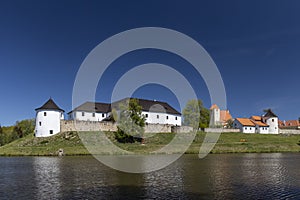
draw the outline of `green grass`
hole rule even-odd
[[[214,147],[211,153],[252,153],[275,152],[300,152],[300,135],[272,135],[254,134],[232,133],[222,133],[217,143]],[[61,133],[51,137],[43,138],[36,138],[32,135],[29,135],[23,138],[17,140],[4,146],[0,147],[0,155],[5,156],[14,156],[33,155],[37,156],[41,155],[46,156],[57,155],[57,151],[62,148],[66,155],[87,155],[90,153],[83,144],[79,136],[76,132],[68,132],[66,133]],[[147,137],[143,146],[139,143],[131,143],[127,144],[119,143],[114,139],[114,132],[107,132],[106,135],[109,140],[120,148],[130,152],[134,152],[142,154],[146,154],[160,149],[170,142],[174,138],[175,134],[171,133],[159,133],[155,134],[151,137]],[[121,152],[112,152],[108,147],[107,143],[103,142],[103,138],[98,139],[99,133],[95,132],[82,132],[85,141],[89,141],[89,145],[88,148],[93,148],[102,154],[118,154]],[[199,131],[194,139],[192,144],[186,152],[190,154],[198,154],[201,145],[206,135],[205,133]],[[162,153],[178,153],[176,149],[171,152],[159,152]],[[180,147],[180,138],[177,144]],[[213,135],[214,133],[206,133]]]

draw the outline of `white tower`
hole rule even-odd
[[[210,109],[210,127],[214,127],[220,125],[221,125],[220,118],[220,111],[219,107],[215,104],[213,104]]]
[[[36,117],[35,136],[38,137],[48,137],[56,134],[60,132],[60,120],[65,118],[64,117],[64,110],[63,110],[56,105],[54,101],[50,98],[44,105],[36,109]]]
[[[279,133],[278,126],[278,119],[277,115],[274,114],[271,109],[268,109],[266,113],[263,117],[263,122],[264,122],[269,125],[269,133],[272,134],[277,134]]]

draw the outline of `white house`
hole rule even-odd
[[[137,99],[139,104],[142,108],[142,115],[144,115],[146,119],[145,123],[154,124],[168,124],[176,126],[181,126],[181,113],[172,107],[166,102],[156,101],[141,99]],[[103,103],[95,102],[97,103],[91,102],[87,102],[77,107],[73,110],[68,113],[69,118],[70,120],[93,121],[98,121],[107,120],[112,114],[112,109],[115,109],[116,111],[120,110],[119,108],[120,104],[125,104],[130,98],[126,98],[119,101],[117,101],[111,104]]]
[[[64,117],[64,110],[58,107],[52,99],[50,98],[44,105],[36,109],[36,117],[35,136],[38,137],[46,137],[54,135],[60,132],[60,120],[65,118]]]
[[[106,103],[102,103],[86,102],[85,103],[77,107],[73,110],[68,113],[68,118],[71,120],[90,121],[101,121],[109,116],[109,114],[111,111],[111,105]]]
[[[256,130],[256,124],[251,120],[247,118],[236,118],[234,121],[234,128],[238,128],[243,133],[254,133],[256,132],[255,128]]]
[[[262,117],[258,116],[251,116],[251,118],[237,118],[235,119],[233,124],[234,128],[238,128],[241,132],[246,133],[252,133],[271,134],[278,134],[278,117],[269,109]]]

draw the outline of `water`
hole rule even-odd
[[[184,155],[177,161],[168,167],[158,171],[144,174],[131,174],[119,172],[106,167],[90,156],[74,157],[0,157],[0,199],[300,199],[300,154],[286,154],[274,153],[272,154],[232,154],[210,155],[203,159],[198,159],[197,155]]]

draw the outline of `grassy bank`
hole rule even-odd
[[[217,143],[211,153],[251,153],[274,152],[300,152],[300,135],[271,135],[253,134],[231,133],[222,133]],[[79,136],[76,132],[69,132],[67,133],[63,133],[47,138],[36,138],[31,135],[24,137],[4,146],[0,147],[0,155],[4,156],[33,155],[57,155],[58,149],[63,149],[66,156],[67,155],[87,155],[90,153],[83,144]],[[152,136],[145,140],[145,146],[138,143],[122,144],[115,141],[113,133],[109,132],[105,134],[114,144],[125,150],[142,154],[155,151],[160,149],[170,142],[174,138],[174,134],[170,133],[159,133]],[[102,150],[104,154],[116,154],[116,152],[112,152],[107,148],[106,150],[106,144],[101,142],[97,143],[95,137],[99,133],[91,132],[81,133],[95,143],[91,145],[92,149],[96,147]],[[198,132],[193,142],[186,153],[194,154],[198,154],[201,145],[206,133]],[[167,153],[177,153],[176,150],[173,152],[164,152]]]

